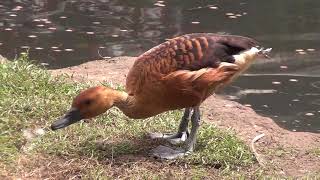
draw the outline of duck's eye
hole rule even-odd
[[[84,103],[86,105],[90,105],[92,102],[92,100],[88,99],[89,100],[85,100]]]

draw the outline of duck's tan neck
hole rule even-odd
[[[115,95],[114,106],[118,107],[124,114],[130,118],[134,118],[134,119],[147,117],[146,116],[144,110],[145,108],[140,105],[133,96],[128,95],[126,92],[118,91],[114,90],[116,91]]]

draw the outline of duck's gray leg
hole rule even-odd
[[[190,114],[192,110],[192,108],[185,108],[185,110],[180,123],[178,130],[178,132],[174,134],[170,134],[154,133],[149,133],[150,138],[153,139],[164,139],[168,140],[171,144],[178,144],[182,142],[186,141],[187,138],[189,134],[187,129],[188,127],[189,120],[190,118]]]
[[[185,144],[185,148],[186,152],[193,152],[196,144],[196,140],[197,132],[199,128],[200,124],[200,111],[199,106],[193,108],[193,113],[191,119],[192,126],[191,130],[190,135],[186,141]]]
[[[178,148],[174,149],[169,147],[163,146],[159,146],[152,151],[153,155],[156,157],[164,159],[173,159],[187,155],[192,152],[193,152],[194,148],[195,148],[197,131],[198,131],[200,124],[200,111],[198,106],[193,108],[193,113],[191,119],[192,126],[191,130],[190,135],[187,139],[185,143],[184,149],[180,148]]]

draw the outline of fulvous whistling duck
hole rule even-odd
[[[126,92],[118,91],[108,87],[100,86],[90,88],[81,92],[78,96],[74,98],[71,108],[63,117],[52,124],[51,127],[54,130],[62,128],[81,120],[97,116],[105,112],[110,108],[114,106],[118,107],[124,114],[131,118],[137,119],[150,117],[166,111],[185,108],[177,133],[171,135],[163,134],[152,134],[154,138],[163,138],[168,140],[173,143],[177,141],[185,141],[185,147],[183,150],[163,149],[155,149],[154,154],[161,158],[172,159],[193,151],[196,141],[196,136],[200,120],[200,112],[199,107],[204,100],[218,89],[229,83],[248,67],[258,56],[266,55],[271,49],[264,50],[255,48],[258,44],[255,40],[246,37],[230,35],[222,35],[207,33],[194,33],[185,35],[171,39],[149,50],[138,57],[129,72],[126,81]],[[189,135],[188,130],[189,116],[191,116],[191,130]]]

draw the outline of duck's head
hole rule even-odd
[[[51,129],[54,130],[60,129],[66,127],[83,119],[88,119],[99,115],[105,112],[112,107],[115,101],[119,95],[119,92],[115,90],[102,86],[96,86],[98,87],[93,87],[80,92],[80,94],[73,99],[72,105],[69,111],[67,111],[65,115],[56,121],[51,125]]]

